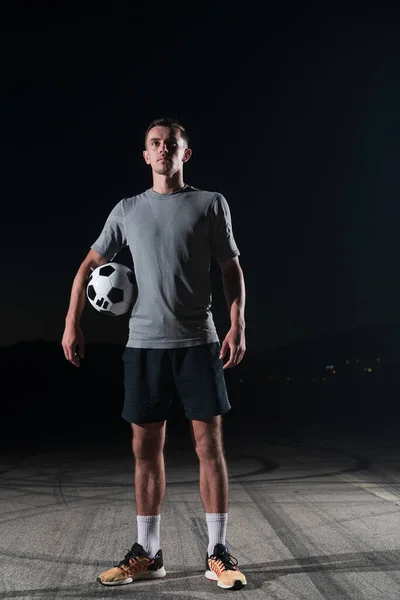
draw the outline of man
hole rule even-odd
[[[79,321],[86,302],[85,293],[88,277],[93,269],[112,260],[123,247],[128,246],[132,254],[139,295],[132,309],[129,327],[129,336],[123,356],[125,393],[122,417],[131,424],[135,465],[135,497],[137,512],[137,541],[118,565],[99,575],[98,582],[107,585],[127,584],[135,580],[165,576],[160,539],[160,512],[165,490],[164,448],[166,424],[172,386],[177,390],[190,424],[200,467],[200,495],[205,511],[209,538],[205,576],[226,589],[241,589],[247,582],[237,565],[237,560],[229,554],[225,541],[228,516],[228,478],[222,439],[222,415],[230,409],[223,369],[233,367],[241,361],[245,352],[245,288],[238,250],[233,236],[229,206],[222,194],[198,189],[183,183],[183,166],[191,157],[186,130],[177,120],[162,118],[152,122],[146,131],[143,158],[152,170],[153,186],[141,194],[121,200],[111,212],[100,235],[79,268],[73,283],[62,343],[65,356],[76,367],[84,354],[84,340]],[[209,267],[213,256],[221,267],[224,292],[230,313],[231,325],[221,347],[212,318]]]

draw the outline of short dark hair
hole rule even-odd
[[[181,133],[181,137],[182,137],[188,145],[189,141],[189,138],[185,128],[176,118],[162,117],[163,118],[158,118],[152,121],[147,128],[145,135],[145,148],[146,145],[148,133],[153,127],[159,126],[174,127],[179,129]]]

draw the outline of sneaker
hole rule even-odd
[[[225,589],[232,589],[237,590],[243,588],[247,583],[246,578],[237,567],[238,563],[237,559],[230,555],[226,546],[220,543],[215,545],[213,554],[209,557],[207,553],[206,558],[206,568],[205,577],[218,582],[218,586]]]
[[[166,573],[163,563],[163,559],[162,550],[160,549],[155,556],[151,559],[140,544],[135,543],[125,556],[115,567],[108,570],[101,574],[97,578],[97,582],[106,585],[122,585],[131,583],[136,580],[150,579],[164,577]]]

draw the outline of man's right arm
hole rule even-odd
[[[92,271],[99,266],[109,262],[102,255],[91,249],[77,271],[72,286],[68,311],[66,316],[64,333],[62,340],[62,345],[66,359],[76,366],[80,364],[80,358],[84,358],[84,339],[82,331],[80,327],[80,319],[86,304],[86,288],[89,277]]]

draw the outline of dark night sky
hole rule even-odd
[[[141,3],[79,3],[80,9],[15,4],[0,16],[2,64],[1,124],[2,276],[0,346],[23,340],[61,340],[73,275],[102,228],[109,211],[123,196],[139,193],[151,185],[151,174],[141,156],[144,130],[154,117],[176,115],[188,129],[194,154],[185,171],[186,183],[222,192],[229,202],[247,288],[247,343],[254,348],[271,347],[300,339],[387,322],[400,322],[400,288],[397,278],[399,262],[400,60],[399,12],[395,3],[361,4],[301,1],[272,9],[246,3],[166,3],[161,11],[153,2],[141,7]],[[124,318],[111,321],[87,306],[83,320],[87,341],[125,341],[127,323]]]

